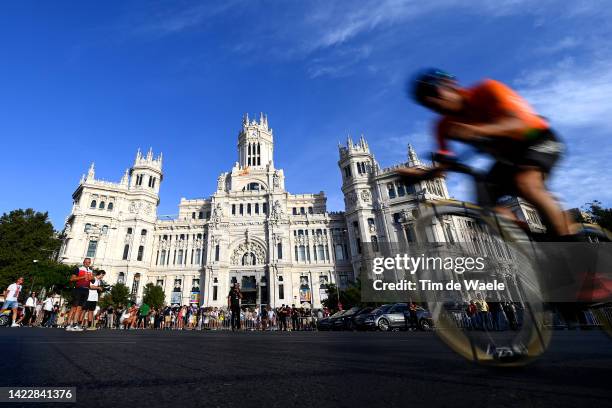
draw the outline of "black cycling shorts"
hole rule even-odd
[[[97,305],[97,301],[86,301],[85,306],[85,310],[90,311],[95,311]]]
[[[535,168],[541,171],[544,175],[548,175],[552,170],[564,151],[564,144],[558,140],[555,134],[550,130],[544,130],[536,140],[523,144],[517,144],[495,155],[496,161],[487,174],[485,183],[478,192],[479,204],[486,206],[494,206],[500,198],[507,195],[514,196],[519,195],[516,186],[516,174],[529,168]]]
[[[78,287],[73,289],[73,300],[72,305],[75,306],[85,306],[89,293],[89,288],[84,288]]]

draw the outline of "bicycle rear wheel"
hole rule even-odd
[[[422,215],[415,224],[419,243],[425,244],[427,258],[458,259],[483,258],[484,267],[479,270],[437,269],[424,271],[433,282],[444,282],[445,286],[452,280],[455,284],[460,283],[460,290],[421,290],[421,297],[428,302],[438,336],[455,351],[467,359],[482,364],[500,366],[516,366],[526,364],[544,352],[549,344],[551,333],[543,328],[549,316],[545,309],[538,277],[537,257],[530,249],[526,235],[514,225],[501,219],[484,215],[481,209],[450,205],[444,205]],[[476,282],[497,284],[496,289],[482,288]],[[437,242],[436,237],[446,230],[444,242]],[[511,245],[523,241],[521,245]]]
[[[580,229],[575,234],[584,241],[596,246],[601,245],[605,249],[597,254],[602,255],[608,259],[600,259],[598,271],[600,275],[588,284],[588,290],[592,292],[588,295],[592,298],[600,298],[589,309],[595,318],[598,325],[612,338],[612,301],[610,301],[610,294],[612,291],[612,277],[608,265],[611,265],[611,255],[610,246],[612,242],[612,233],[609,231],[597,225],[589,224],[582,224]]]

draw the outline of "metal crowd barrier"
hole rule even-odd
[[[271,320],[269,319],[261,320],[263,319],[247,318],[242,316],[240,321],[242,330],[253,331],[259,330],[278,331],[283,329],[281,319],[277,317]],[[204,315],[198,327],[202,330],[231,330],[231,319],[230,315],[225,315],[216,317],[214,316]],[[299,317],[295,327],[291,318],[286,318],[286,324],[287,330],[296,330],[307,331],[316,329],[315,319],[312,317]]]

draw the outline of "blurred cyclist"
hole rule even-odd
[[[494,207],[503,195],[518,195],[536,207],[544,218],[544,222],[557,236],[566,236],[570,233],[566,217],[556,200],[546,188],[545,181],[564,149],[544,118],[536,114],[524,99],[507,86],[495,80],[487,79],[470,88],[461,87],[452,75],[437,69],[428,69],[418,75],[413,84],[413,96],[418,103],[442,115],[437,125],[438,158],[453,160],[454,154],[449,150],[448,139],[455,140],[474,145],[491,154],[497,160],[487,175],[486,194],[479,193],[479,200],[482,205]],[[512,213],[507,209],[496,207],[497,211],[513,217]],[[410,175],[416,170],[406,169],[403,173]]]

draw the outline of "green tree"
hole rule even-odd
[[[602,227],[612,231],[612,208],[605,208],[600,201],[594,200],[593,202],[587,203],[586,208],[586,212],[590,215],[594,222],[598,224]]]
[[[336,285],[334,284],[328,284],[326,289],[327,299],[326,299],[322,302],[323,306],[331,310],[335,310],[337,309],[338,299],[338,289]]]
[[[344,290],[340,290],[339,296],[340,302],[344,310],[361,304],[361,285],[359,279],[356,282],[352,283]],[[329,284],[326,290],[328,298],[321,303],[330,310],[338,310],[338,287],[334,284]]]
[[[17,277],[22,275],[25,279],[25,288],[38,290],[43,287],[60,292],[65,289],[70,272],[72,267],[58,263],[54,259],[61,245],[61,237],[54,230],[47,213],[38,212],[31,209],[19,209],[3,214],[0,218],[0,288],[4,288]]]
[[[130,295],[129,290],[127,286],[121,283],[118,283],[113,286],[111,290],[103,295],[100,300],[100,308],[106,308],[110,306],[116,307],[120,305],[126,306],[130,300]]]
[[[161,308],[164,304],[165,296],[162,287],[152,284],[154,283],[149,283],[144,287],[143,298],[143,302],[147,304],[152,308]]]

